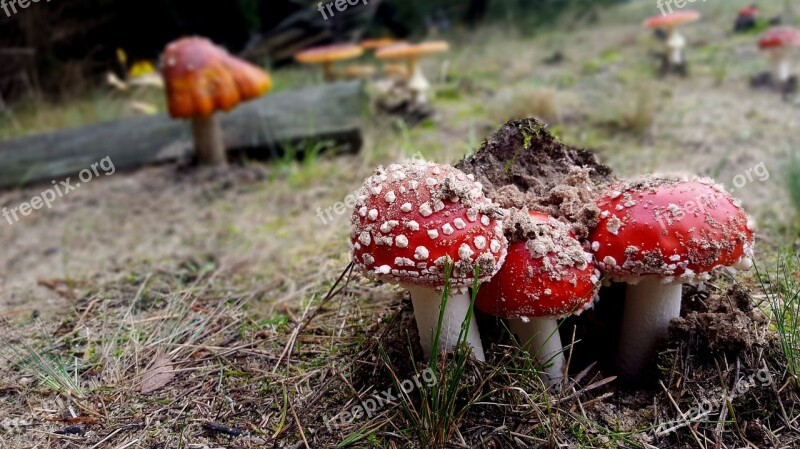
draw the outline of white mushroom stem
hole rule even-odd
[[[416,286],[405,286],[411,294],[415,317],[419,331],[420,341],[426,360],[430,360],[433,343],[438,327],[442,294],[432,288]],[[448,300],[445,308],[441,331],[439,336],[438,345],[439,352],[443,353],[452,351],[458,342],[462,324],[466,319],[471,303],[471,299],[468,293],[454,293]],[[468,328],[465,341],[472,349],[474,357],[481,361],[485,361],[484,352],[477,324],[473,316]]]
[[[411,58],[408,63],[410,76],[408,87],[413,96],[413,102],[418,105],[423,105],[427,104],[429,90],[430,92],[431,85],[425,76],[422,67],[417,58]]]
[[[776,48],[771,50],[770,57],[773,69],[773,75],[779,83],[785,83],[790,77],[790,64],[788,52],[786,48]]]
[[[221,127],[216,115],[212,115],[208,117],[196,117],[192,119],[192,124],[194,139],[196,153],[199,165],[210,166],[227,166],[227,158],[224,146]]]
[[[520,343],[543,368],[541,378],[549,387],[560,383],[564,375],[565,358],[563,352],[560,335],[558,331],[558,321],[552,317],[540,317],[525,319],[508,319],[510,329],[517,337]]]
[[[638,284],[627,286],[622,325],[617,355],[617,362],[618,374],[624,379],[636,379],[654,355],[659,344],[668,337],[668,327],[671,320],[679,317],[680,313],[682,292],[682,285],[676,282],[664,284],[660,277],[650,276],[641,280]]]
[[[681,65],[684,61],[683,51],[686,45],[686,39],[674,29],[670,31],[666,42],[670,63],[674,65]]]

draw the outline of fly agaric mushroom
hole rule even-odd
[[[508,320],[510,330],[517,335],[521,344],[530,346],[527,351],[545,368],[541,379],[551,385],[560,382],[564,375],[564,363],[563,349],[558,331],[558,320],[573,314],[579,314],[593,305],[599,273],[592,262],[592,255],[585,252],[580,242],[571,234],[567,225],[543,213],[523,211],[511,211],[510,223],[523,232],[524,240],[510,244],[505,262],[498,273],[487,283],[480,287],[476,301],[476,308],[489,314]]]
[[[683,50],[686,45],[686,39],[675,29],[679,25],[699,20],[701,16],[699,12],[691,10],[686,10],[664,15],[660,15],[649,18],[644,23],[645,28],[651,28],[666,29],[667,35],[665,43],[667,52],[667,59],[672,66],[679,67],[684,64],[684,59]]]
[[[214,113],[218,110],[229,111],[241,102],[256,98],[271,90],[271,78],[266,72],[256,66],[232,56],[209,40],[201,37],[189,37],[176,40],[167,46],[162,61],[169,111],[172,118],[191,118],[198,162],[202,165],[225,166],[227,161],[220,124]]]
[[[423,105],[427,103],[428,97],[428,93],[431,87],[430,83],[425,76],[419,61],[420,58],[434,54],[444,52],[449,50],[449,44],[444,41],[432,41],[418,44],[412,44],[404,43],[390,46],[379,49],[376,53],[376,57],[381,60],[405,60],[407,64],[409,77],[408,82],[408,88],[411,92],[413,96],[412,101],[418,105]]]
[[[690,181],[645,178],[616,185],[600,197],[597,203],[601,211],[601,221],[590,238],[598,267],[613,280],[628,283],[617,361],[620,376],[634,379],[638,377],[657,347],[659,341],[667,336],[669,322],[680,314],[683,283],[702,283],[709,279],[712,271],[720,267],[729,267],[746,270],[752,267],[754,226],[738,202],[710,179]]]
[[[473,285],[476,266],[482,283],[494,275],[502,264],[507,252],[507,242],[502,232],[502,210],[483,195],[481,184],[454,167],[421,161],[409,161],[402,164],[393,164],[385,168],[379,167],[357,192],[357,202],[352,219],[351,245],[356,266],[370,278],[398,284],[410,291],[421,344],[425,357],[430,359],[434,338],[436,334],[442,295],[437,290],[445,286],[446,266],[452,266],[450,281],[453,292],[446,305],[438,346],[442,352],[453,350],[472,302],[466,290]],[[484,360],[483,348],[475,320],[469,323],[466,339],[477,359]]]
[[[800,30],[790,27],[775,27],[768,30],[759,40],[759,49],[770,52],[770,57],[773,67],[773,75],[778,83],[784,83],[788,81],[790,77],[790,67],[789,52],[791,47],[796,46],[800,46]]]
[[[339,61],[348,60],[360,57],[364,51],[362,47],[352,44],[335,44],[324,46],[311,48],[303,51],[295,55],[295,60],[301,63],[308,64],[319,64],[323,65],[325,81],[332,82],[336,80],[336,75],[333,69],[333,64]]]

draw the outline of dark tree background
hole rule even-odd
[[[368,0],[368,6],[360,3],[326,21],[317,10],[319,1],[313,0],[56,0],[49,2],[37,2],[9,17],[0,9],[0,91],[8,97],[24,88],[56,96],[80,93],[91,87],[108,70],[119,70],[115,54],[117,48],[125,49],[130,60],[145,59],[156,60],[166,43],[181,36],[193,34],[204,35],[232,51],[267,64],[285,63],[295,46],[338,41],[355,41],[366,36],[424,37],[431,28],[463,25],[474,26],[483,21],[504,20],[514,16],[527,31],[550,22],[557,15],[576,8],[586,12],[615,0]],[[302,36],[289,45],[284,36]]]

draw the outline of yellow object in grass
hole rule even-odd
[[[128,78],[136,78],[156,73],[156,68],[151,62],[146,60],[142,60],[134,63],[128,73]]]

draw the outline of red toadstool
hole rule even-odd
[[[482,186],[471,177],[452,167],[423,161],[409,161],[402,164],[393,164],[385,168],[379,167],[357,192],[357,202],[352,219],[351,243],[355,265],[369,277],[403,286],[410,291],[424,355],[429,359],[438,322],[442,294],[436,290],[445,286],[445,268],[452,265],[451,284],[454,292],[447,302],[438,346],[442,352],[453,349],[471,304],[467,289],[473,285],[475,268],[479,268],[480,281],[486,281],[497,272],[507,254],[507,242],[502,232],[502,210],[483,195]],[[476,322],[472,320],[466,340],[478,360],[485,360]]]
[[[773,67],[773,75],[778,83],[784,83],[788,81],[790,77],[790,69],[789,52],[791,47],[796,46],[800,46],[800,30],[790,27],[775,27],[768,30],[759,40],[759,48],[765,51],[769,51]]]
[[[544,213],[522,211],[511,211],[510,223],[523,232],[524,240],[510,244],[505,262],[498,273],[487,283],[480,287],[476,301],[476,309],[508,320],[510,330],[515,333],[523,345],[530,345],[528,351],[544,367],[543,380],[551,385],[560,382],[564,375],[564,362],[563,349],[558,331],[558,320],[573,314],[578,314],[593,305],[599,273],[592,262],[592,255],[584,251],[580,242],[571,234],[567,225]]]
[[[682,283],[701,283],[709,279],[711,271],[722,266],[745,270],[751,268],[753,255],[753,225],[738,201],[709,179],[690,181],[645,178],[641,180],[618,184],[601,196],[597,203],[601,211],[601,221],[590,238],[598,267],[614,281],[628,282],[623,322],[616,365],[624,378],[637,378],[657,347],[659,340],[666,338],[669,322],[680,315]]]
[[[191,118],[198,161],[202,165],[212,165],[225,166],[227,162],[220,125],[214,113],[218,110],[228,111],[240,103],[261,96],[271,89],[271,78],[266,72],[254,65],[234,57],[207,39],[199,37],[188,37],[172,42],[167,46],[162,59],[163,71],[170,115],[175,118]]]

